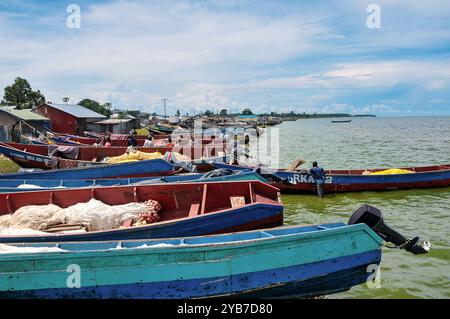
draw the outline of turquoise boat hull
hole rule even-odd
[[[342,223],[315,226],[289,227],[219,235],[161,240],[56,244],[23,244],[18,246],[25,248],[59,247],[60,252],[51,252],[0,254],[0,298],[143,298],[162,299],[172,298],[239,297],[281,297],[285,296],[308,297],[318,296],[347,290],[366,281],[381,261],[381,239],[365,223],[348,226]]]

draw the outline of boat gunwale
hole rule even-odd
[[[0,174],[0,178],[7,176],[11,176],[21,174],[19,175],[38,174],[45,174],[66,171],[72,171],[77,170],[75,171],[90,169],[96,169],[109,167],[114,166],[130,166],[128,165],[147,163],[151,161],[154,162],[161,162],[168,165],[172,166],[172,171],[174,166],[168,162],[163,159],[151,159],[149,160],[145,160],[133,162],[118,163],[108,164],[99,164],[91,166],[83,167],[76,167],[56,169],[46,170],[34,172],[11,173]],[[78,162],[82,162],[84,161],[72,160]],[[106,179],[112,179],[111,177]],[[87,163],[92,163],[88,161]],[[43,155],[38,155],[41,156]]]
[[[236,208],[230,208],[219,210],[214,211],[203,214],[190,217],[188,216],[164,221],[160,221],[152,224],[134,226],[127,228],[119,228],[106,230],[92,231],[87,232],[82,234],[90,234],[88,235],[102,234],[106,235],[111,234],[116,234],[132,230],[138,232],[147,229],[155,228],[159,226],[169,226],[176,223],[191,220],[195,220],[203,218],[206,216],[221,214],[238,210],[246,210],[252,208],[257,208],[260,206],[270,208],[281,208],[281,213],[283,210],[283,206],[281,203],[277,204],[270,204],[262,202],[253,202],[255,203],[244,204],[246,205]],[[72,233],[60,234],[46,233],[44,234],[20,235],[0,235],[0,238],[16,238],[20,241],[20,238],[37,237],[35,238],[44,237],[55,237],[55,241],[60,237],[69,238],[72,236],[79,236],[80,233]],[[21,242],[17,242],[15,243],[4,243],[8,245],[20,243]],[[68,242],[64,242],[64,244],[70,243]],[[71,243],[77,243],[79,242],[69,242]],[[95,241],[88,241],[91,242],[97,242]],[[29,244],[34,244],[30,242]]]
[[[439,165],[417,166],[405,167],[401,167],[398,169],[411,170],[415,170],[411,173],[393,174],[364,175],[360,174],[355,174],[331,173],[334,171],[345,171],[345,169],[341,170],[325,170],[327,176],[349,176],[354,177],[361,176],[365,177],[369,176],[373,177],[394,176],[404,176],[434,173],[445,172],[443,173],[450,172],[450,164],[443,164]],[[239,170],[253,170],[258,168],[262,168],[266,170],[271,173],[275,173],[279,172],[291,174],[309,174],[309,171],[289,171],[285,168],[275,169],[277,168],[256,167],[249,166],[224,164],[227,166],[235,167]],[[386,170],[391,168],[372,168],[370,169],[358,169],[346,170],[350,172],[353,171],[369,171],[374,172]],[[423,169],[432,168],[434,167],[442,167],[444,168],[432,170],[415,172],[416,169]],[[224,163],[216,163],[222,165]],[[215,164],[215,162],[211,164]]]
[[[50,252],[32,252],[10,253],[0,253],[0,261],[8,261],[20,259],[24,261],[28,259],[33,260],[35,255],[41,258],[54,259],[62,259],[73,256],[76,258],[92,257],[92,254],[99,255],[107,253],[109,258],[112,255],[124,256],[131,255],[164,253],[168,254],[173,253],[179,253],[183,251],[193,252],[232,249],[239,249],[243,246],[248,247],[259,245],[269,245],[271,241],[284,243],[298,240],[313,241],[320,237],[324,238],[334,236],[338,234],[343,234],[363,232],[367,234],[380,247],[376,248],[381,250],[383,241],[370,227],[363,223],[359,224],[349,225],[342,223],[342,225],[331,228],[319,229],[310,231],[264,237],[254,238],[243,240],[195,244],[185,244],[181,241],[198,238],[225,237],[236,233],[230,233],[214,235],[183,237],[177,237],[160,239],[140,240],[108,241],[76,242],[65,243],[51,242],[31,244],[32,243],[9,243],[8,246],[23,247],[37,247],[58,248],[59,245],[86,245],[100,243],[108,244],[139,243],[145,245],[152,242],[156,242],[155,246],[164,242],[178,240],[179,244],[162,247],[147,247],[117,248],[82,250],[66,250]],[[325,226],[328,224],[316,224],[318,225],[302,226],[295,225],[276,228],[269,228],[244,232],[258,234],[256,233],[268,232],[279,229],[287,229]]]

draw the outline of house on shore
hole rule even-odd
[[[33,128],[42,133],[46,131],[51,130],[51,123],[49,119],[40,115],[35,113],[28,109],[17,109],[14,107],[0,107],[0,123],[1,127],[0,129],[4,132],[9,132],[14,125],[17,131],[21,132],[22,135],[31,135],[33,131]],[[6,140],[7,133],[4,133],[4,140]]]
[[[98,133],[104,133],[108,132],[114,134],[128,134],[131,130],[140,128],[140,120],[130,115],[126,115],[124,118],[120,118],[117,114],[112,114],[111,118],[100,121],[93,123],[88,124],[88,130]]]
[[[108,117],[78,105],[68,104],[58,104],[46,103],[33,109],[33,112],[47,118],[51,121],[52,129],[55,132],[76,135],[82,135],[84,131],[88,131],[88,124],[104,120]]]

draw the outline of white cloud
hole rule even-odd
[[[262,111],[271,109],[289,111],[292,105],[300,104],[305,111],[316,110],[322,105],[328,105],[328,109],[346,109],[344,104],[333,104],[336,96],[334,89],[390,88],[400,84],[409,84],[434,92],[443,92],[450,82],[450,60],[403,59],[386,61],[375,57],[377,52],[403,47],[420,47],[450,38],[444,23],[427,26],[422,19],[411,20],[409,25],[403,23],[423,12],[428,20],[446,15],[447,2],[438,1],[436,6],[402,1],[381,1],[383,25],[380,33],[367,33],[364,23],[366,15],[364,2],[349,0],[336,11],[307,4],[297,5],[291,13],[287,8],[280,14],[259,11],[251,5],[240,11],[235,9],[238,1],[211,1],[207,2],[175,1],[118,1],[82,5],[82,29],[68,30],[65,25],[65,7],[61,6],[61,12],[35,17],[25,14],[0,13],[0,42],[7,43],[0,51],[0,86],[6,86],[18,75],[30,80],[33,86],[42,90],[50,100],[57,101],[68,95],[74,101],[86,97],[113,102],[114,106],[161,110],[161,98],[169,97],[173,107],[195,108],[199,110],[222,106],[237,110],[249,106]],[[371,112],[384,103],[381,96],[379,102],[366,109]],[[316,54],[329,59],[326,64],[313,58]],[[22,8],[29,8],[28,2],[18,1]],[[20,20],[28,17],[29,26],[24,26]],[[38,4],[31,4],[31,10],[39,10]],[[32,29],[32,21],[39,23]],[[294,103],[299,96],[302,103]],[[396,24],[396,16],[402,17]],[[299,10],[303,5],[307,10]]]

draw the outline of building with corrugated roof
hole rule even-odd
[[[0,125],[9,129],[10,129],[15,125],[16,129],[20,131],[24,135],[31,135],[32,131],[33,131],[32,127],[39,131],[43,133],[44,132],[51,129],[51,123],[49,119],[31,111],[32,110],[26,109],[16,109],[13,107],[2,107],[0,110]],[[24,124],[25,121],[28,125]]]
[[[86,131],[89,124],[97,122],[106,119],[107,117],[79,105],[69,104],[58,104],[46,103],[33,109],[34,112],[48,118],[51,122],[52,128],[54,132],[76,135],[79,135]]]

